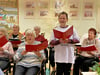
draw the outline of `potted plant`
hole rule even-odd
[[[95,65],[92,67],[90,67],[90,71],[91,70],[95,72],[97,72],[98,75],[100,75],[100,61],[99,63],[95,61]]]

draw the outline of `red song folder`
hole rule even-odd
[[[48,41],[47,40],[42,43],[37,45],[25,45],[26,49],[27,52],[38,51],[42,50],[48,47]]]
[[[5,36],[4,36],[0,38],[0,47],[1,47],[7,43],[8,41]]]
[[[40,35],[34,39],[37,41],[41,41],[42,42],[46,40],[42,35]]]
[[[13,44],[20,44],[22,42],[18,39],[9,39],[9,41]]]
[[[78,47],[79,50],[84,51],[93,51],[97,50],[95,46],[93,44],[92,46],[82,47]]]
[[[20,41],[9,41],[13,44],[20,44],[22,42]]]
[[[64,32],[63,32],[53,29],[54,34],[55,38],[62,39],[68,39],[73,33],[73,27],[72,25],[69,29]]]

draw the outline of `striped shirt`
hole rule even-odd
[[[41,57],[40,57],[33,52],[28,52],[24,55],[22,57],[21,53],[24,49],[25,51],[25,46],[26,42],[25,42],[21,44],[18,49],[14,57],[14,61],[15,60],[17,64],[15,65],[20,65],[26,67],[38,66],[39,68],[41,66],[41,62],[40,58],[43,58],[41,59],[45,58],[44,51],[44,50],[39,51],[41,55]],[[41,43],[36,41],[32,44],[35,45]]]

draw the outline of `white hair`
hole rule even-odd
[[[38,26],[35,26],[34,29],[40,29],[38,30],[42,29]]]
[[[6,37],[7,38],[8,38],[8,34],[6,28],[2,27],[0,27],[0,32],[3,32]]]
[[[35,37],[35,35],[34,31],[30,29],[26,29],[25,32],[25,37],[26,35],[32,33]]]
[[[13,25],[13,27],[18,27],[16,28],[20,29],[19,25]]]

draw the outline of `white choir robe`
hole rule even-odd
[[[55,53],[55,62],[64,63],[74,63],[75,58],[74,53],[74,45],[72,44],[68,44],[65,46],[64,46],[60,44],[59,45],[55,45],[54,47]],[[75,39],[79,40],[79,37],[74,27],[73,28],[73,35],[68,39]],[[55,28],[53,28],[62,32],[64,32],[70,28],[70,26],[69,26],[66,28],[62,28],[59,26]],[[50,41],[54,40],[58,40],[58,39],[54,37],[54,34],[53,31],[50,39]]]

